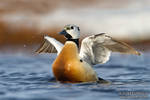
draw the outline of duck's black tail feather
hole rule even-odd
[[[111,82],[103,79],[103,78],[98,77],[99,81],[98,79],[97,83],[104,84],[111,84]]]

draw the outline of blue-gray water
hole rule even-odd
[[[97,72],[99,76],[112,82],[112,85],[106,85],[95,83],[70,84],[62,84],[58,82],[52,81],[53,75],[51,69],[51,65],[56,56],[55,54],[49,55],[35,55],[23,54],[19,53],[17,54],[0,54],[0,100],[120,100],[135,99],[146,100],[150,99],[150,53],[145,53],[141,56],[126,55],[114,54],[111,57],[109,62],[105,64],[95,66],[94,68]]]

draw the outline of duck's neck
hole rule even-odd
[[[67,39],[67,41],[71,41],[75,42],[78,48],[79,48],[79,39]]]

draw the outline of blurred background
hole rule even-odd
[[[104,100],[108,100],[139,99],[145,100],[150,98],[150,36],[150,0],[0,0],[0,100],[94,100],[98,100],[100,99]],[[42,44],[44,35],[49,35],[64,43],[65,38],[57,33],[60,32],[66,24],[74,24],[79,26],[81,31],[81,40],[86,36],[93,34],[106,33],[116,39],[126,42],[132,46],[142,54],[141,56],[131,55],[124,55],[117,53],[113,53],[108,63],[103,64],[99,64],[93,67],[96,72],[97,72],[98,76],[111,82],[111,85],[105,85],[96,83],[66,84],[61,84],[58,82],[54,81],[54,77],[52,71],[52,64],[56,57],[56,54],[43,54],[45,55],[35,53],[36,49]]]
[[[91,34],[106,33],[115,38],[124,41],[128,43],[134,47],[141,52],[145,52],[149,50],[150,42],[150,0],[54,0],[56,1],[50,0],[0,0],[0,52],[4,53],[11,52],[9,53],[20,52],[24,52],[33,53],[39,46],[42,43],[44,35],[48,35],[54,37],[60,41],[64,43],[64,38],[56,33],[62,30],[63,26],[67,24],[75,24],[80,26],[82,38]]]

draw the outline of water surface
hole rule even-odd
[[[0,54],[0,100],[120,100],[135,99],[146,100],[150,99],[150,62],[149,57],[150,59],[150,53],[145,53],[141,56],[126,55],[114,54],[113,55],[108,63],[101,65],[96,65],[94,68],[97,72],[99,76],[103,78],[112,82],[112,85],[106,85],[95,83],[68,84],[63,84],[56,82],[52,80],[53,76],[51,68],[51,65],[55,58],[57,54],[45,55],[32,55],[19,53],[17,54]]]

